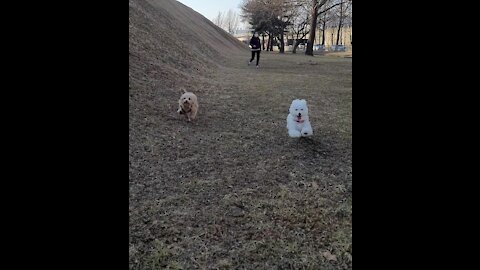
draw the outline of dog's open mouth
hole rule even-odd
[[[305,121],[299,117],[298,117],[294,120],[299,123],[303,123]]]

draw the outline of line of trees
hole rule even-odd
[[[325,32],[328,26],[337,28],[337,36],[336,45],[340,45],[341,39],[342,27],[347,26],[351,27],[352,5],[352,0],[247,0],[243,0],[241,7],[242,12],[241,17],[245,20],[252,26],[254,30],[262,34],[263,42],[267,35],[268,39],[267,50],[273,50],[273,44],[276,39],[279,43],[280,54],[285,51],[284,37],[290,35],[294,41],[293,46],[293,53],[295,53],[300,42],[309,36],[305,53],[308,55],[313,55],[313,47],[317,29],[321,31],[322,46],[325,44]]]
[[[211,21],[218,26],[231,34],[234,34],[237,30],[239,26],[240,21],[240,17],[239,16],[236,12],[230,9],[226,12],[219,12],[216,17]]]

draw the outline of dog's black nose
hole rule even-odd
[[[298,116],[301,117],[301,113],[299,113]]]

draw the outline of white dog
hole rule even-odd
[[[179,107],[177,111],[177,113],[181,114],[185,114],[188,119],[188,121],[190,121],[194,120],[197,114],[199,105],[198,106],[198,101],[197,97],[194,93],[190,92],[188,92],[184,89],[182,89],[183,93],[178,102],[179,103]]]
[[[309,136],[313,135],[313,131],[309,121],[307,103],[304,99],[301,100],[297,99],[292,101],[287,118],[287,125],[288,133],[290,137],[296,137]]]

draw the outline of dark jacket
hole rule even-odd
[[[257,51],[261,50],[261,46],[260,39],[261,38],[253,36],[250,41],[251,49],[251,51]]]

